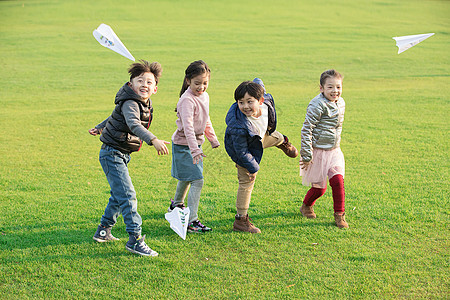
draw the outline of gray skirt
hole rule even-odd
[[[172,142],[172,162],[171,175],[175,178],[182,181],[192,181],[200,179],[203,179],[203,163],[201,160],[197,165],[193,164],[193,159],[189,147],[184,145],[179,145]],[[201,149],[201,146],[198,147]]]

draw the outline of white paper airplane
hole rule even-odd
[[[410,35],[408,36],[394,37],[392,38],[396,41],[396,45],[399,48],[398,53],[399,54],[404,51],[414,46],[428,38],[435,34],[433,33],[429,33],[427,34]]]
[[[116,52],[133,61],[135,61],[135,59],[121,41],[111,28],[111,27],[105,24],[101,24],[98,28],[93,31],[93,35],[98,42],[103,46],[108,48]]]
[[[173,230],[184,240],[186,239],[186,236],[189,219],[190,212],[189,208],[184,208],[183,210],[178,207],[176,207],[171,211],[173,212],[167,213],[165,215],[165,219],[169,222],[171,230],[172,229]]]

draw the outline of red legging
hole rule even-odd
[[[345,212],[345,197],[344,180],[342,175],[339,174],[332,177],[329,181],[332,188],[332,194],[334,205],[334,212]],[[315,201],[323,195],[326,191],[326,187],[322,189],[320,188],[316,188],[312,187],[307,193],[304,199],[303,203],[308,206],[314,205]]]

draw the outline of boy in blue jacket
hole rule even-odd
[[[256,78],[252,81],[244,81],[236,88],[234,97],[236,101],[230,108],[227,114],[226,119],[227,128],[225,135],[225,147],[228,154],[232,160],[236,163],[239,185],[237,195],[236,204],[237,212],[233,226],[233,231],[238,231],[256,233],[261,233],[260,229],[254,226],[249,219],[248,212],[251,196],[259,166],[263,153],[264,148],[275,146],[283,150],[286,155],[293,158],[297,157],[298,151],[288,140],[288,138],[276,130],[276,125],[277,121],[274,100],[271,94],[265,93],[264,85],[260,78]]]

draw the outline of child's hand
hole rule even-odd
[[[193,157],[193,164],[197,164],[202,161],[203,161],[203,157],[206,157],[206,154],[205,156],[202,152],[201,154],[199,154]]]
[[[95,128],[91,128],[89,131],[90,134],[94,136],[101,134],[102,130],[100,129]]]
[[[256,179],[256,173],[248,173],[249,177],[250,180],[253,181]]]
[[[167,155],[169,152],[167,146],[166,148],[166,144],[170,144],[170,142],[169,142],[155,138],[151,141],[153,145],[157,151],[158,155]]]
[[[305,162],[304,163],[301,159],[299,163],[299,164],[302,170],[303,169],[306,171],[308,168],[311,163],[312,165],[312,162],[311,161]]]

